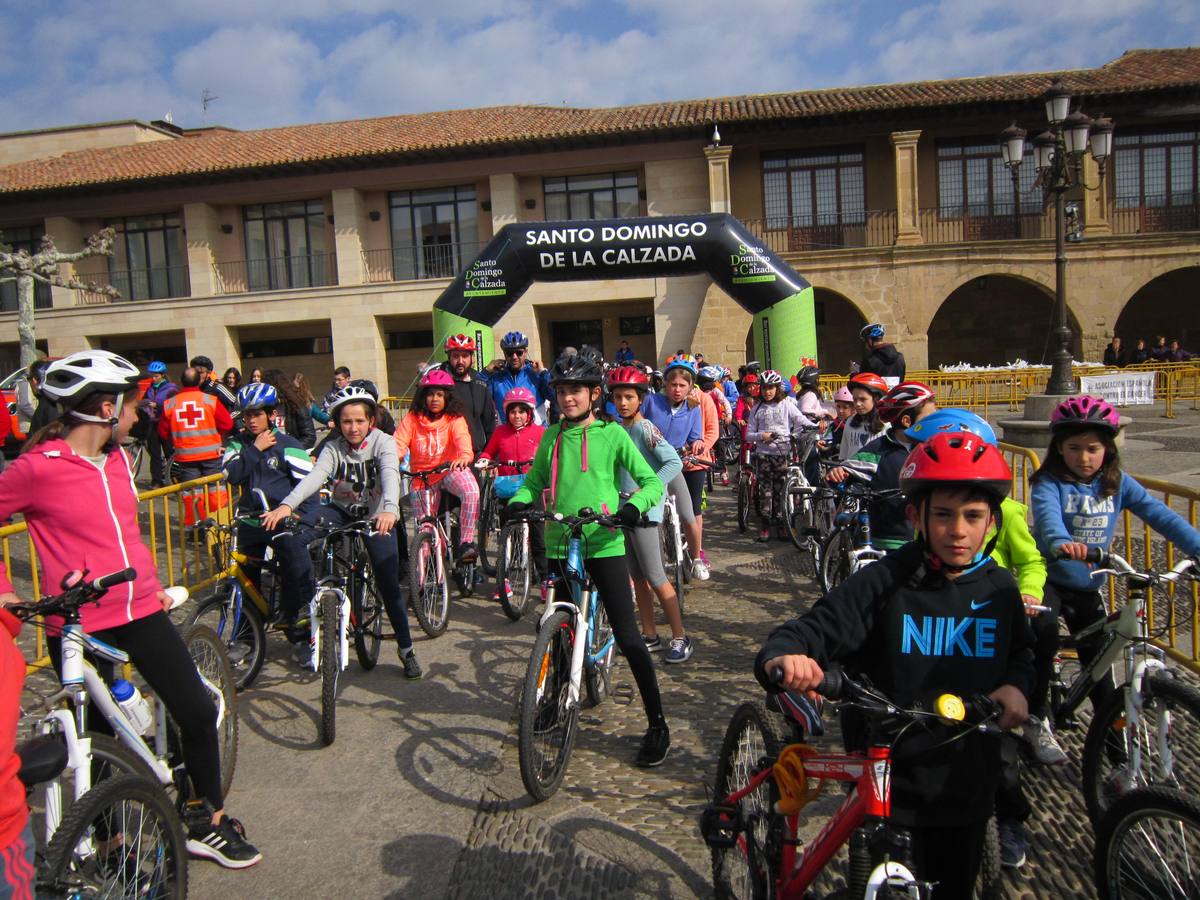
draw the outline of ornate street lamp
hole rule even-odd
[[[1033,138],[1034,162],[1039,177],[1035,185],[1042,188],[1045,201],[1053,194],[1055,205],[1055,245],[1056,297],[1058,325],[1054,332],[1060,345],[1054,356],[1046,393],[1050,395],[1071,394],[1075,391],[1070,344],[1073,336],[1068,324],[1066,297],[1065,210],[1064,193],[1078,183],[1088,190],[1103,190],[1106,161],[1111,154],[1114,125],[1111,120],[1102,116],[1093,120],[1078,110],[1070,112],[1071,95],[1057,78],[1044,97],[1046,114],[1050,128]],[[1023,161],[1025,132],[1014,123],[999,135],[1002,159],[1012,173],[1014,185],[1014,208],[1019,217],[1018,170]],[[1085,184],[1082,175],[1082,161],[1088,150],[1099,166],[1100,182],[1094,188]],[[1018,219],[1016,236],[1020,228]]]

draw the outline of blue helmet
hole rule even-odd
[[[687,371],[693,381],[697,378],[697,368],[694,359],[691,355],[685,353],[680,355],[674,355],[668,358],[662,370],[664,377],[675,369],[683,369]]]
[[[276,390],[272,385],[265,383],[251,383],[240,389],[238,396],[239,403],[243,411],[248,411],[260,409],[274,409],[278,404],[278,395]]]
[[[528,348],[529,342],[528,337],[519,331],[510,331],[503,336],[500,342],[500,346],[502,351]]]
[[[882,339],[886,333],[883,325],[879,323],[872,323],[864,327],[860,332],[860,337],[863,341],[870,339]]]
[[[158,374],[167,372],[167,367],[165,363],[160,361],[153,361],[148,365],[147,370],[150,374]]]
[[[724,374],[719,367],[712,365],[706,365],[699,370],[698,375],[700,379],[715,381],[720,381]]]
[[[937,434],[945,432],[967,432],[978,436],[993,447],[997,442],[997,437],[992,427],[983,418],[965,409],[951,408],[943,408],[925,416],[904,432],[907,436],[919,442],[923,442]]]

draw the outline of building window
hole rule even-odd
[[[121,300],[142,300],[186,296],[191,291],[182,239],[182,223],[179,215],[152,215],[108,220],[104,224],[115,229],[114,254],[108,259],[109,283],[120,293]]]
[[[325,210],[321,200],[244,206],[244,216],[247,262],[246,281],[251,291],[256,291],[329,285],[335,283],[334,254],[327,252]]]
[[[641,315],[639,316],[625,316],[619,317],[619,334],[622,336],[655,335],[653,315]]]
[[[1197,204],[1197,154],[1199,131],[1182,129],[1167,131],[1152,131],[1130,134],[1117,134],[1114,139],[1115,204],[1117,208],[1191,207]]]
[[[939,217],[945,219],[1010,217],[1016,212],[1011,172],[1004,165],[998,143],[993,139],[966,139],[937,143],[937,158]],[[1035,187],[1037,173],[1033,161],[1032,142],[1027,142],[1024,159],[1018,171],[1020,212],[1027,215],[1042,214],[1042,197],[1040,187]]]
[[[0,245],[7,245],[14,252],[23,250],[33,255],[39,250],[41,240],[44,235],[44,229],[40,224],[26,227],[13,227],[0,230]],[[0,282],[0,312],[17,312],[18,304],[17,285],[15,281]],[[34,301],[35,309],[52,307],[50,284],[34,280]]]
[[[243,340],[240,345],[242,357],[247,360],[277,357],[307,356],[317,354],[332,354],[332,337],[323,336],[321,337],[285,337],[257,340]]]
[[[627,218],[640,216],[640,208],[637,171],[550,177],[543,180],[545,217],[549,221]]]
[[[834,148],[811,151],[797,151],[765,155],[762,164],[765,227],[769,230],[787,230],[790,234],[788,249],[794,250],[844,246],[843,226],[861,226],[865,221],[865,179],[864,154],[861,148]]]
[[[479,248],[476,191],[472,184],[457,187],[391,192],[389,196],[393,280],[401,280],[455,277],[468,261],[474,258]]]
[[[386,332],[385,337],[388,350],[408,350],[415,349],[426,350],[432,348],[434,343],[434,337],[432,329],[417,329],[419,330],[392,331]]]

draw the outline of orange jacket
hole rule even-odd
[[[159,433],[163,437],[171,440],[175,448],[175,458],[177,462],[184,463],[221,458],[222,452],[222,436],[232,430],[232,420],[227,410],[213,396],[202,393],[198,387],[182,389],[163,403],[163,414],[158,424]]]
[[[469,463],[474,459],[469,426],[462,415],[441,415],[433,421],[423,414],[417,414],[410,411],[398,425],[394,436],[398,455],[402,460],[406,452],[410,454],[408,469],[412,471],[425,471],[445,463],[458,461]],[[445,476],[444,471],[428,479],[429,484],[435,484]]]
[[[693,388],[688,398],[696,400],[700,408],[702,429],[701,437],[704,447],[704,452],[699,454],[700,458],[710,462],[713,460],[712,450],[720,434],[720,417],[713,398],[706,392]],[[701,467],[693,465],[686,465],[684,470],[694,470]]]

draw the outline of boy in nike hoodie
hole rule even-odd
[[[1000,726],[1011,729],[1025,721],[1034,678],[1032,640],[1019,591],[1011,575],[990,559],[986,538],[1011,483],[1011,474],[999,451],[972,434],[940,434],[915,448],[901,470],[900,486],[909,498],[908,515],[920,537],[852,576],[802,616],[772,631],[758,656],[754,672],[767,691],[816,689],[827,667],[838,664],[867,679],[901,707],[928,706],[946,691],[966,697],[987,693],[1001,705]],[[921,880],[937,883],[934,899],[970,897],[980,864],[985,831],[1001,770],[999,740],[977,731],[947,743],[962,727],[931,724],[909,728],[893,747],[892,821],[911,833],[914,871]],[[889,732],[870,733],[871,741],[892,741]],[[775,669],[783,670],[782,686],[770,679]]]

